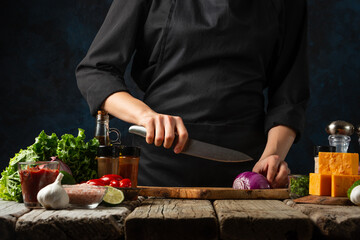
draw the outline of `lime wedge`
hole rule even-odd
[[[109,186],[107,186],[107,190],[108,189],[103,199],[104,202],[112,205],[116,205],[122,203],[124,199],[125,198],[123,192],[119,189]]]

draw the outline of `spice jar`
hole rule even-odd
[[[116,173],[124,178],[129,178],[131,181],[131,185],[132,189],[137,187],[138,169],[140,156],[140,148],[136,147],[124,146],[120,146],[119,149],[119,162],[118,173]]]
[[[107,174],[118,174],[119,160],[118,155],[119,157],[119,147],[115,146],[99,146],[98,149],[98,153],[96,158],[98,166],[98,176],[100,177]]]
[[[334,146],[315,146],[314,149],[314,160],[315,162],[314,173],[319,173],[319,169],[318,171],[319,166],[319,162],[318,158],[319,152],[336,152],[336,147]]]

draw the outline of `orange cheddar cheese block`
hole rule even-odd
[[[319,173],[322,174],[348,175],[357,175],[358,173],[359,159],[359,154],[357,153],[350,153],[328,152],[319,152],[319,160],[318,158],[319,164]]]
[[[334,197],[346,197],[347,195],[347,191],[352,185],[355,181],[360,180],[360,175],[332,175],[331,184],[331,196]]]
[[[310,173],[309,182],[309,194],[313,195],[324,196],[330,196],[331,194],[331,175],[325,174],[314,173]]]

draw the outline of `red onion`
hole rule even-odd
[[[236,189],[267,189],[271,188],[269,183],[266,178],[262,175],[254,172],[243,172],[236,177],[233,183],[233,188]]]
[[[51,161],[55,161],[59,162],[60,167],[60,171],[64,171],[69,173],[71,176],[72,174],[70,167],[66,164],[60,159],[56,156],[52,156],[54,157],[51,157]]]

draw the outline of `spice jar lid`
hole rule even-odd
[[[139,157],[140,155],[140,149],[139,147],[127,146],[122,145],[120,146],[119,147],[119,155],[122,156],[130,156]]]
[[[115,146],[109,146],[101,145],[98,147],[98,151],[97,156],[102,157],[115,157],[119,156],[119,147]]]
[[[317,157],[319,152],[336,152],[336,147],[334,146],[314,146],[314,156]]]

